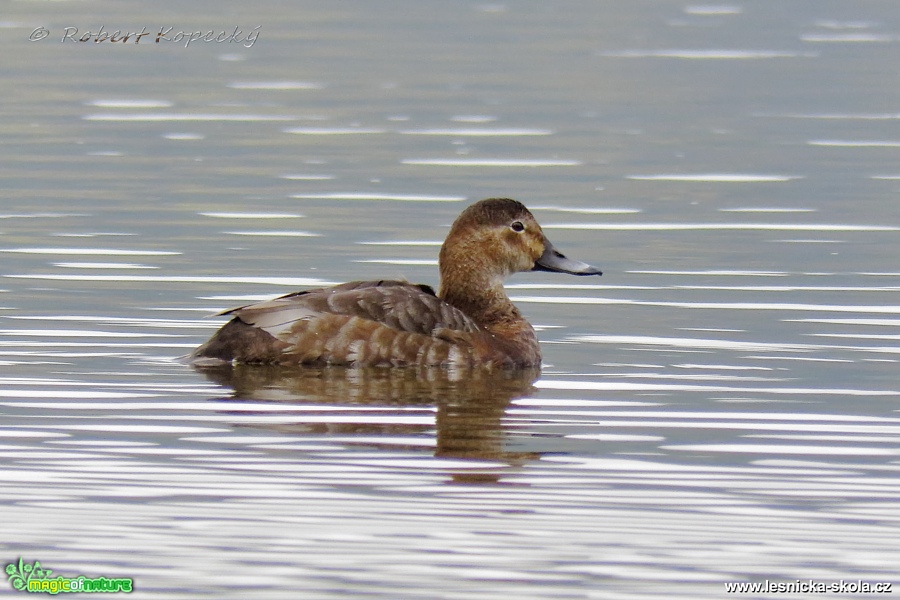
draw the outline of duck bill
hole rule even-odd
[[[600,270],[586,263],[568,258],[556,249],[546,238],[544,241],[544,251],[540,258],[536,261],[532,270],[536,271],[559,272],[582,276],[591,275],[603,275]]]

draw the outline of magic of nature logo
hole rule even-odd
[[[42,566],[38,560],[28,564],[20,556],[18,561],[8,563],[5,568],[9,583],[15,590],[23,592],[56,594],[61,593],[88,593],[99,592],[110,593],[119,592],[130,593],[133,589],[133,580],[128,578],[88,577],[84,575],[79,575],[72,577],[58,575],[52,576],[53,570]]]

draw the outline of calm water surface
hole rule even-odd
[[[0,22],[6,75],[1,113],[0,298],[0,559],[38,561],[57,574],[135,578],[135,597],[226,598],[722,598],[728,581],[896,582],[900,553],[900,211],[899,12],[894,2],[751,2],[703,5],[649,0],[644,2],[378,3],[208,3],[12,3]],[[559,249],[604,269],[601,280],[528,273],[510,279],[509,293],[539,330],[546,360],[543,372],[501,376],[446,372],[247,369],[196,372],[177,361],[224,322],[214,311],[307,287],[367,277],[402,277],[435,285],[437,249],[454,217],[470,202],[501,194],[530,205]],[[260,29],[256,43],[152,42],[160,26],[178,31]],[[138,44],[59,42],[68,26],[98,32],[152,31]],[[50,37],[27,41],[39,25]]]

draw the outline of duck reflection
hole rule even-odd
[[[539,369],[512,370],[417,368],[353,368],[332,366],[319,368],[266,365],[229,364],[225,366],[198,368],[209,380],[234,389],[232,399],[335,407],[335,422],[265,425],[270,429],[283,433],[330,435],[366,435],[368,445],[380,446],[370,441],[371,436],[405,436],[430,434],[436,425],[435,456],[496,461],[517,465],[539,458],[537,453],[508,450],[502,417],[513,399],[531,396],[536,391],[532,385],[540,373]],[[345,423],[336,417],[346,415],[354,406],[363,409],[377,407],[385,409],[378,415],[396,415],[396,423],[388,419],[370,423]],[[481,472],[467,472],[454,475],[453,482],[486,483],[499,481],[500,476],[494,468]],[[435,426],[404,422],[407,409],[416,407],[436,411]],[[384,448],[396,449],[399,445],[386,441]]]

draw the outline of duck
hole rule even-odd
[[[468,206],[453,223],[439,253],[440,284],[437,293],[431,286],[399,280],[354,281],[330,287],[295,292],[267,301],[241,306],[218,314],[233,317],[188,357],[191,363],[200,368],[234,364],[270,364],[318,367],[336,365],[350,367],[441,367],[505,369],[539,368],[543,356],[533,327],[507,296],[503,283],[514,272],[542,271],[584,276],[603,275],[597,267],[566,257],[551,244],[532,213],[521,202],[508,198],[488,198]]]

